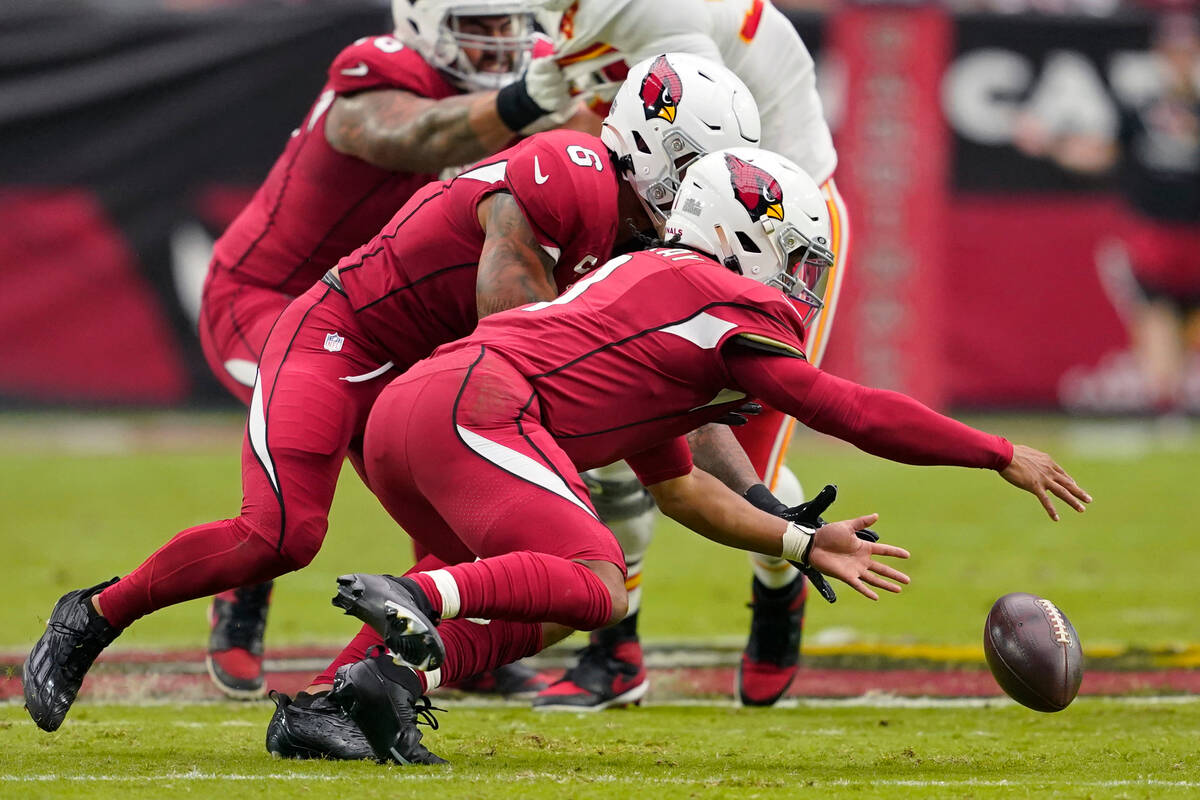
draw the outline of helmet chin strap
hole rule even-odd
[[[733,252],[723,228],[720,224],[715,224],[714,230],[718,240],[720,253],[714,255],[719,258],[723,266],[733,272],[739,275],[744,275],[739,259]]]

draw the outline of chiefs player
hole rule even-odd
[[[395,0],[395,35],[366,37],[348,47],[332,62],[324,88],[255,196],[216,243],[202,299],[199,334],[211,370],[231,392],[248,405],[262,347],[272,324],[287,304],[314,284],[336,261],[376,234],[404,202],[445,168],[474,162],[511,144],[517,130],[569,103],[563,76],[550,59],[539,59],[528,67],[531,23],[525,4],[511,0]],[[262,639],[272,582],[268,582],[221,593],[213,600],[207,664],[212,678],[225,693],[242,699],[263,694]]]
[[[346,257],[317,284],[287,306],[270,331],[259,361],[243,450],[243,507],[237,518],[200,525],[179,533],[126,577],[66,594],[54,608],[45,633],[25,660],[25,704],[39,726],[52,731],[61,724],[92,661],[128,624],[160,607],[269,579],[309,564],[323,542],[336,481],[345,455],[358,448],[368,411],[390,376],[425,357],[438,345],[469,334],[481,316],[532,301],[550,299],[610,256],[615,246],[652,227],[631,180],[620,177],[627,169],[606,144],[630,133],[608,125],[602,138],[563,130],[538,134],[448,181],[429,184],[417,191],[375,238]],[[758,112],[749,91],[726,69],[691,56],[666,57],[686,94],[674,103],[674,125],[696,149],[687,160],[732,143],[758,141]],[[639,80],[655,80],[648,61]]]
[[[817,517],[832,498],[785,511],[783,519],[764,513],[693,463],[684,434],[756,398],[873,454],[912,464],[942,464],[998,470],[1006,480],[1035,494],[1056,519],[1049,492],[1081,512],[1090,498],[1048,455],[950,420],[899,393],[870,389],[821,372],[804,359],[805,328],[821,305],[812,290],[831,263],[829,215],[817,185],[793,163],[770,152],[741,148],[710,154],[691,166],[665,226],[672,245],[614,259],[556,298],[484,318],[470,337],[440,347],[381,393],[366,426],[364,452],[368,481],[398,524],[453,566],[396,577],[343,575],[334,604],[370,623],[393,653],[344,666],[337,672],[331,697],[354,719],[380,761],[439,763],[421,743],[415,722],[420,694],[448,678],[531,654],[575,629],[593,629],[620,621],[628,610],[623,555],[611,532],[600,521],[577,471],[625,458],[666,514],[715,542],[772,555],[840,579],[874,601],[877,588],[897,593],[909,578],[877,558],[909,554],[861,533],[877,515],[826,525]]]
[[[627,64],[663,51],[687,51],[726,65],[744,81],[757,98],[762,114],[762,146],[791,158],[820,184],[829,210],[834,263],[819,288],[825,304],[810,328],[807,351],[812,365],[821,365],[844,274],[848,249],[848,217],[832,177],[838,160],[817,92],[813,60],[791,23],[767,0],[536,0],[538,21],[552,37],[560,66],[573,81],[603,98],[611,95]],[[629,566],[630,616],[619,625],[594,634],[578,665],[534,702],[538,708],[595,709],[635,700],[647,690],[636,626],[642,564],[653,530],[652,504],[628,469],[619,464],[591,474],[590,483],[601,490],[593,499],[621,542]],[[738,697],[746,705],[770,705],[783,695],[797,672],[807,586],[798,572],[784,560],[753,555],[751,634],[738,671]],[[734,432],[765,486],[742,486],[752,500],[771,510],[766,487],[791,504],[803,499],[800,484],[784,463],[794,421],[774,409],[767,409]]]

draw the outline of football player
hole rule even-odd
[[[787,18],[767,0],[536,0],[538,21],[553,40],[558,61],[567,75],[602,100],[610,96],[626,65],[662,51],[690,52],[728,66],[754,93],[762,115],[762,146],[791,158],[819,183],[829,209],[834,263],[819,288],[825,304],[810,328],[808,346],[810,364],[821,365],[845,271],[849,220],[833,179],[837,158],[817,91],[812,57]],[[577,665],[534,702],[542,709],[593,710],[635,701],[647,690],[637,630],[642,562],[654,529],[653,505],[627,467],[618,463],[587,476],[596,493],[593,499],[623,545],[629,573],[630,616],[619,625],[593,634]],[[737,694],[746,705],[771,705],[786,692],[798,669],[806,589],[802,575],[784,560],[753,554],[751,634],[737,673]],[[774,501],[766,499],[767,487],[790,505],[804,499],[800,484],[783,462],[795,421],[768,407],[734,431],[764,485],[742,486],[751,500],[772,511]]]
[[[344,457],[358,448],[370,406],[391,376],[430,354],[436,346],[469,334],[480,317],[525,303],[551,299],[641,232],[655,230],[623,158],[632,133],[607,124],[601,138],[568,130],[537,134],[448,181],[431,183],[416,192],[375,238],[345,257],[316,284],[286,307],[269,333],[259,361],[243,448],[243,506],[237,518],[200,525],[179,533],[127,576],[66,594],[54,608],[44,634],[25,661],[25,704],[40,727],[52,731],[61,724],[93,659],[137,618],[167,605],[266,580],[307,565],[319,549],[327,529],[328,511]],[[630,87],[657,82],[664,61],[684,91],[673,99],[670,134],[683,134],[666,171],[676,179],[691,159],[733,143],[758,143],[759,121],[753,98],[736,76],[719,66],[690,55],[670,55],[640,64]],[[653,145],[662,153],[665,133]]]
[[[284,307],[313,284],[342,257],[375,235],[412,194],[446,169],[474,162],[511,144],[520,129],[569,105],[564,77],[551,59],[530,62],[531,22],[527,4],[511,0],[395,0],[395,34],[362,38],[343,50],[331,64],[325,86],[254,197],[216,243],[202,298],[198,335],[213,373],[242,402],[248,404],[266,335]],[[239,698],[259,697],[265,690],[262,666],[263,639],[271,581],[220,593],[211,604],[207,665],[214,682],[228,695]],[[512,689],[534,676],[511,670],[507,676]]]
[[[814,289],[831,263],[829,214],[817,184],[789,160],[760,149],[737,148],[708,155],[691,166],[665,226],[671,245],[615,258],[558,297],[487,317],[469,337],[440,347],[386,387],[373,407],[365,432],[364,454],[369,482],[395,520],[452,566],[395,577],[359,574],[340,577],[334,604],[369,623],[391,652],[339,668],[331,695],[362,731],[379,761],[441,763],[422,743],[415,722],[423,693],[444,680],[533,653],[577,629],[595,629],[622,620],[628,605],[623,554],[609,529],[600,521],[578,470],[625,459],[665,514],[713,541],[753,552],[766,553],[842,580],[873,601],[879,589],[898,593],[908,577],[877,559],[909,555],[862,532],[878,515],[825,525],[817,517],[832,498],[775,517],[756,508],[693,462],[685,434],[756,398],[875,455],[906,463],[987,468],[1036,495],[1054,519],[1053,494],[1081,512],[1090,498],[1048,455],[955,422],[898,393],[872,389],[821,372],[805,359],[806,328],[821,305]]]

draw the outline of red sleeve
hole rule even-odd
[[[550,131],[532,136],[510,151],[505,176],[506,190],[514,197],[541,244],[564,252],[570,246],[612,240],[618,221],[616,177],[606,148],[599,138],[574,131]]]
[[[431,66],[413,50],[403,46],[398,40],[390,36],[376,36],[359,39],[341,52],[333,61],[328,72],[329,86],[340,95],[374,89],[391,88],[409,91],[419,96],[437,99],[457,94],[456,90]]]
[[[693,467],[691,452],[685,437],[681,436],[628,457],[626,461],[644,487],[649,486],[685,475],[691,472]]]
[[[752,351],[741,347],[725,347],[725,364],[738,387],[770,406],[797,418],[810,428],[844,440],[869,453],[897,462],[920,465],[945,465],[1003,470],[1013,458],[1013,446],[1003,437],[987,434],[937,413],[912,398],[896,392],[868,388],[818,370],[803,359]]]

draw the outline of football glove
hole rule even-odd
[[[780,501],[762,484],[757,484],[746,491],[744,497],[751,503],[762,510],[784,519],[815,530],[827,523],[821,516],[832,504],[837,496],[837,486],[830,484],[826,485],[813,499],[792,507],[788,507]],[[790,561],[793,565],[806,577],[821,596],[829,603],[836,603],[837,596],[826,577],[813,566],[794,561]],[[862,540],[874,542],[879,540],[879,536],[870,528],[855,533]]]
[[[724,424],[732,427],[746,424],[751,416],[756,416],[761,413],[763,406],[756,402],[751,401],[746,403],[734,410],[727,413],[713,422],[716,424]],[[766,487],[759,483],[765,489]]]

